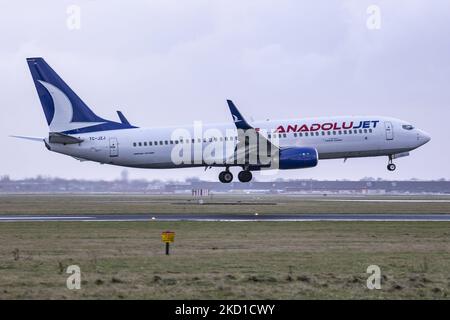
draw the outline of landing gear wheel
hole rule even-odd
[[[396,165],[392,163],[391,163],[387,165],[387,169],[390,171],[394,171],[396,169]]]
[[[244,171],[239,172],[238,177],[239,181],[245,183],[251,181],[252,177],[252,173],[249,171],[244,170]]]
[[[233,180],[233,176],[231,172],[227,171],[224,171],[219,174],[219,178],[220,182],[225,183],[229,183]]]

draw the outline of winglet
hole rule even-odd
[[[117,113],[122,124],[129,125],[131,125],[127,119],[126,118],[121,111],[117,111]]]
[[[233,120],[235,124],[237,129],[247,130],[248,129],[253,129],[253,127],[248,124],[248,123],[241,114],[235,105],[231,100],[227,100],[228,105],[233,118]]]

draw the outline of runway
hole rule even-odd
[[[250,215],[246,214],[154,214],[84,214],[82,215],[6,215],[0,216],[0,222],[44,222],[57,221],[61,222],[66,221],[103,222],[129,222],[170,221],[184,221],[249,222],[267,221],[268,222],[289,222],[322,221],[401,221],[405,222],[420,221],[431,221],[450,222],[450,214],[259,214]]]

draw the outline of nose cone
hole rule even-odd
[[[431,136],[427,133],[421,130],[419,130],[418,135],[418,139],[420,143],[420,145],[423,145],[427,143],[431,140]]]
[[[424,141],[424,143],[426,143],[430,141],[431,140],[431,136],[427,133],[423,131],[422,132],[422,137]]]

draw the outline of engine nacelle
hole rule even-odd
[[[318,163],[318,153],[316,149],[311,147],[291,147],[287,148],[281,148],[279,152],[279,169],[297,169],[315,167]]]

